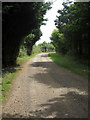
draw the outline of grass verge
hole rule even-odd
[[[9,67],[4,69],[2,73],[2,82],[0,82],[0,85],[2,85],[2,99],[7,96],[8,91],[10,90],[13,79],[15,79],[15,78],[20,70],[20,67],[28,60],[32,58],[36,55],[38,54],[33,54],[30,56],[25,56],[20,58],[19,56],[17,59],[17,64],[20,66],[13,67]],[[0,98],[1,98],[1,97],[0,96]]]
[[[72,57],[64,55],[60,55],[56,53],[49,53],[48,55],[54,62],[60,66],[65,68],[69,70],[74,73],[78,74],[84,77],[88,78],[88,74],[90,71],[89,72],[87,64],[82,64],[77,60],[76,60]]]

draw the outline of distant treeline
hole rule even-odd
[[[33,49],[31,50],[29,45],[28,49],[25,44],[23,44],[21,45],[18,57],[24,57],[28,55],[29,53],[34,54],[45,52],[55,52],[55,48],[53,44],[52,43],[48,43],[44,41],[44,42],[37,45],[36,44],[32,46],[34,47],[30,47]],[[29,39],[29,41],[30,41],[30,40]]]
[[[44,42],[37,45],[34,45],[33,48],[32,53],[36,53],[45,52],[55,52],[55,48],[53,44],[52,43],[48,43],[44,41]]]
[[[62,10],[58,10],[58,12],[59,16],[58,14],[56,21],[55,19],[55,24],[57,28],[57,29],[54,30],[51,36],[51,40],[53,44],[55,47],[56,52],[64,54],[66,54],[74,56],[80,59],[87,59],[88,57],[88,30],[90,29],[88,29],[90,25],[89,18],[89,12],[90,4],[87,2],[74,2],[76,3],[66,2],[68,3],[63,3],[63,8]]]

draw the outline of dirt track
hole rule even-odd
[[[88,116],[88,80],[81,77],[72,73],[69,71],[63,68],[59,67],[54,63],[47,57],[47,54],[40,54],[33,58],[25,64],[22,70],[15,81],[14,82],[12,91],[9,98],[7,102],[3,104],[3,117],[9,117],[22,118],[20,117],[29,118],[76,118],[87,118]]]

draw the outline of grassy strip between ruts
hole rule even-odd
[[[0,98],[4,99],[2,98],[6,97],[8,91],[10,90],[11,86],[12,80],[15,79],[15,78],[19,72],[20,71],[20,67],[28,60],[32,58],[36,55],[38,54],[33,54],[30,56],[25,56],[21,58],[19,56],[17,59],[17,64],[19,64],[19,66],[15,67],[10,67],[3,70],[2,75],[2,83],[1,81],[0,85],[2,85],[2,89],[1,87],[2,91],[2,97],[0,97]]]
[[[83,64],[82,65],[79,61],[72,57],[65,55],[63,55],[55,53],[49,53],[48,55],[54,62],[60,66],[65,68],[69,70],[74,73],[78,74],[86,78],[88,78],[88,74],[90,71],[88,70],[88,66],[86,62]]]

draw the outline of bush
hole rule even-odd
[[[24,46],[21,46],[20,49],[18,57],[23,57],[27,55],[26,52],[26,50]]]

